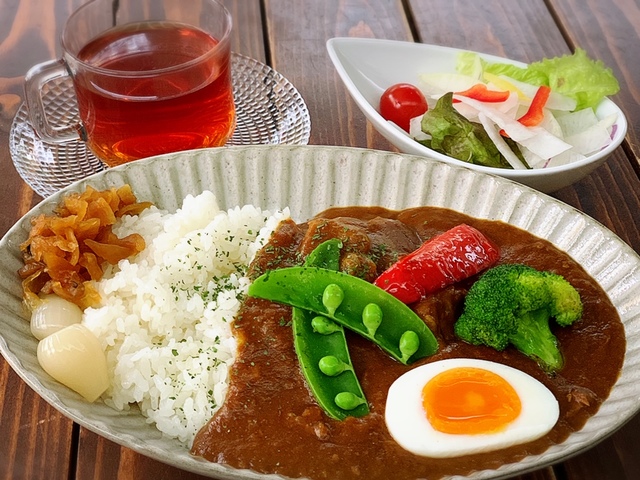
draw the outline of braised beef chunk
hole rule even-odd
[[[270,238],[269,243],[262,249],[261,254],[257,256],[250,266],[248,274],[249,278],[256,278],[267,271],[278,268],[297,265],[301,263],[300,258],[297,253],[297,247],[306,231],[290,219],[281,222]]]
[[[348,219],[335,220],[319,219],[313,219],[308,224],[307,232],[299,247],[300,253],[304,256],[308,255],[313,249],[321,243],[329,239],[336,238],[340,239],[343,243],[343,251],[348,252],[356,252],[364,254],[369,254],[371,247],[371,241],[363,225],[359,222]]]

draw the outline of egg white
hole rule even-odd
[[[495,450],[535,440],[547,434],[559,419],[559,405],[553,394],[541,383],[524,372],[505,365],[483,360],[459,358],[439,361],[417,367],[399,377],[390,387],[385,408],[385,418],[388,430],[396,442],[405,449],[417,455],[436,458],[448,458]],[[459,367],[473,367],[488,370],[502,377],[514,388],[520,399],[522,408],[519,416],[502,431],[489,434],[448,434],[435,430],[427,419],[422,402],[422,388],[432,378],[443,371]]]

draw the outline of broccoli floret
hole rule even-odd
[[[474,345],[486,345],[501,351],[511,344],[524,354],[533,359],[547,372],[552,373],[562,368],[564,361],[558,345],[557,339],[550,329],[549,320],[552,316],[560,326],[568,326],[581,318],[583,307],[579,294],[575,288],[561,276],[551,272],[540,271],[526,265],[514,264],[504,264],[487,270],[471,287],[466,297],[463,313],[454,325],[456,335],[463,340]]]

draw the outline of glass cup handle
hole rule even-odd
[[[43,140],[58,143],[74,140],[78,140],[80,136],[81,124],[77,124],[63,127],[54,127],[48,120],[44,105],[42,92],[45,84],[50,81],[60,78],[69,76],[65,62],[61,59],[56,59],[33,66],[27,73],[25,77],[25,95],[26,103],[31,123],[36,131]]]

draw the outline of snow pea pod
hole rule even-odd
[[[322,268],[302,266],[304,267],[290,267],[271,271],[256,279],[249,288],[248,295],[282,303],[326,316],[372,341],[401,363],[407,364],[435,353],[438,348],[437,340],[423,321],[408,306],[380,288],[359,278],[344,273]],[[382,312],[382,320],[376,329],[368,328],[363,321],[363,312],[370,303],[376,304]],[[322,301],[328,286],[341,288],[344,297],[334,311],[332,304],[329,309]],[[405,342],[406,338],[411,338],[411,352],[408,356]],[[403,337],[407,331],[412,333]]]
[[[339,270],[340,260],[340,251],[342,247],[342,241],[336,238],[333,238],[322,243],[315,247],[309,254],[305,260],[304,265],[323,268],[336,271]]]
[[[302,308],[293,307],[292,322],[295,350],[307,383],[317,402],[329,416],[341,421],[348,416],[363,416],[369,413],[369,408],[351,362],[343,327],[325,317],[318,317],[315,313]],[[337,238],[321,243],[310,253],[305,262],[305,266],[320,266],[330,270],[338,270],[339,266],[340,250],[343,244]]]

